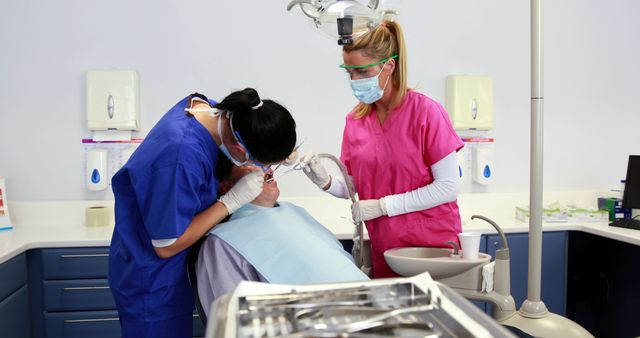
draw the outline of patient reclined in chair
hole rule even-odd
[[[286,202],[276,203],[279,193],[276,181],[264,185],[262,194],[251,203],[236,211],[228,222],[217,225],[209,234],[203,243],[199,253],[196,268],[199,298],[206,313],[215,299],[234,290],[241,280],[245,280],[284,284],[312,284],[364,280],[369,279],[354,263],[350,254],[346,252],[333,234],[309,215],[304,209]]]

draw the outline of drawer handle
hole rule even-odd
[[[109,286],[90,286],[86,287],[65,287],[64,286],[63,291],[67,291],[86,290],[94,290],[105,289],[109,289]]]
[[[117,318],[103,318],[85,319],[65,320],[64,319],[64,323],[83,323],[96,322],[113,321],[117,321],[120,319],[116,317]]]
[[[79,258],[98,257],[107,257],[110,255],[108,254],[64,254],[59,256],[62,258]]]
[[[194,313],[193,316],[194,318],[198,318],[199,316],[199,315]]]

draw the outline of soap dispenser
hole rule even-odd
[[[484,185],[488,185],[493,179],[494,173],[493,162],[492,149],[487,146],[476,146],[473,150],[473,178],[474,182]]]
[[[464,182],[464,176],[466,169],[464,169],[465,167],[465,163],[464,154],[461,148],[456,154],[458,169],[457,171],[458,173],[459,184],[462,185]]]
[[[86,160],[86,170],[85,174],[86,180],[86,188],[93,191],[103,190],[107,188],[109,177],[107,173],[108,161],[108,149],[96,147],[87,151]]]

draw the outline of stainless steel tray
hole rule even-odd
[[[390,279],[387,284],[365,282],[348,287],[329,288],[320,286],[319,290],[309,290],[308,286],[297,288],[293,287],[286,292],[238,296],[230,303],[230,295],[214,302],[208,328],[207,337],[371,337],[441,337],[445,338],[482,337],[514,337],[511,334],[465,299],[444,285],[434,282],[429,283],[430,287],[424,288],[404,279]],[[229,313],[229,305],[236,309]],[[473,326],[481,330],[472,330]]]

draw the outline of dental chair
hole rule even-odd
[[[205,327],[207,323],[207,315],[204,310],[201,302],[198,295],[198,291],[196,271],[196,264],[198,257],[199,252],[202,244],[207,237],[203,237],[195,243],[191,248],[187,256],[187,274],[189,282],[192,288],[194,301],[196,309],[200,319]]]

